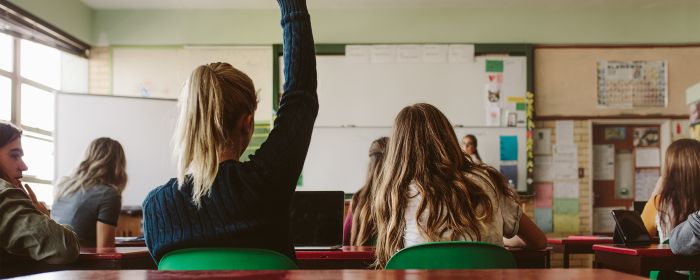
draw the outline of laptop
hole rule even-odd
[[[291,210],[291,223],[293,242],[296,250],[334,250],[339,249],[342,245],[344,201],[344,192],[340,191],[297,191],[294,195]]]
[[[654,242],[645,227],[640,215],[637,212],[628,210],[612,210],[612,215],[616,223],[614,237],[614,243],[619,244],[621,243],[625,245],[648,245]]]

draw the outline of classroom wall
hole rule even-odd
[[[94,11],[79,0],[8,0],[12,3],[42,19],[83,41],[90,44],[93,43],[92,37],[92,33]]]
[[[700,42],[700,2],[692,3],[671,3],[662,7],[641,7],[637,6],[605,8],[554,8],[532,7],[501,9],[467,9],[463,8],[449,9],[361,9],[311,10],[315,40],[320,43],[389,43],[472,42],[497,43],[501,42],[554,43],[677,43]],[[272,10],[97,10],[93,30],[94,41],[100,45],[160,45],[183,44],[267,44],[280,42],[279,12]]]
[[[537,117],[550,116],[607,116],[627,114],[631,115],[671,115],[680,116],[689,114],[685,99],[686,89],[700,81],[700,46],[690,47],[603,48],[535,48],[535,80],[536,98],[535,109]],[[602,109],[597,107],[597,62],[603,60],[616,60],[627,61],[650,60],[664,60],[668,62],[668,106],[627,109]]]

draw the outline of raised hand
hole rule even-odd
[[[24,190],[26,191],[32,202],[32,203],[37,210],[43,214],[49,216],[50,214],[49,210],[48,210],[43,202],[39,202],[37,199],[35,194],[28,184],[24,184]]]

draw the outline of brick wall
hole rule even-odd
[[[111,75],[111,53],[109,47],[96,47],[91,49],[89,60],[89,92],[92,94],[102,94],[107,95],[112,94]]]

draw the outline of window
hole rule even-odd
[[[50,205],[53,201],[55,169],[54,152],[55,95],[58,90],[75,93],[87,93],[87,82],[88,64],[87,59],[63,52],[57,49],[23,39],[0,33],[0,120],[10,121],[23,129],[22,143],[25,155],[24,160],[29,169],[24,173],[23,182],[28,183],[37,195],[37,199]],[[15,66],[19,66],[20,73],[16,73]]]

